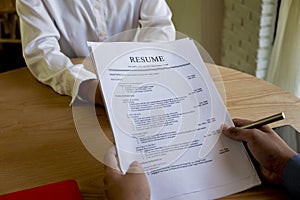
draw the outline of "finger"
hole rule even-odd
[[[272,128],[268,125],[265,125],[259,128],[257,128],[267,133],[271,133],[274,132]]]
[[[105,167],[108,167],[116,170],[120,170],[119,165],[117,154],[115,146],[111,146],[113,147],[109,148],[105,155],[104,160]]]
[[[238,127],[242,126],[247,125],[253,122],[253,121],[245,119],[242,119],[237,118],[233,119],[233,121],[236,127],[237,126]]]
[[[117,174],[118,175],[122,175],[122,173],[120,169],[115,169],[107,166],[106,168],[105,166],[105,173],[108,174],[112,175]]]
[[[106,167],[104,173],[105,171],[103,181],[105,185],[109,185],[114,182],[118,182],[116,181],[123,176],[122,172],[119,170],[114,169],[109,167]]]
[[[105,155],[104,160],[104,168],[105,172],[104,176],[103,181],[105,185],[109,185],[110,183],[115,181],[115,180],[119,179],[122,174],[121,170],[120,170],[118,161],[116,149],[114,145],[110,148],[109,148]]]
[[[222,133],[230,138],[235,140],[248,142],[252,133],[251,129],[243,129],[236,127],[232,127],[226,124],[223,124],[221,127],[221,129]]]
[[[239,127],[253,123],[255,121],[244,119],[243,119],[235,118],[237,119],[233,119],[233,123],[234,121],[235,126]],[[265,132],[270,133],[272,130],[272,128],[270,127],[271,126],[265,125],[264,126],[257,128]]]
[[[144,171],[142,167],[138,161],[134,161],[134,163],[133,161],[129,168],[127,172],[128,173],[144,173]]]

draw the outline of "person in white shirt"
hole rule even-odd
[[[98,82],[94,73],[84,68],[83,61],[90,54],[87,41],[99,42],[104,41],[117,34],[131,29],[155,27],[155,31],[147,31],[147,34],[139,35],[139,41],[169,41],[175,39],[175,29],[171,19],[172,14],[165,0],[71,0],[16,0],[16,7],[20,20],[20,25],[22,42],[23,54],[27,65],[32,74],[41,82],[52,87],[59,94],[72,96],[72,101],[79,95],[83,100],[94,101],[95,92],[91,93],[98,86]],[[96,103],[101,103],[100,93],[96,93]]]

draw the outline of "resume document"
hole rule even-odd
[[[222,135],[219,130],[222,123],[233,125],[227,110],[194,42],[189,39],[183,39],[170,42],[156,43],[119,42],[115,43],[90,43],[93,58],[97,75],[100,81],[104,99],[114,136],[120,165],[122,172],[126,173],[131,163],[136,160],[140,162],[144,169],[151,188],[151,199],[155,200],[168,199],[214,199],[241,191],[260,184],[259,178],[246,150],[241,142],[234,141]]]

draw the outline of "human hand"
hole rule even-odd
[[[94,66],[92,60],[93,59],[89,56],[87,57],[81,57],[75,58],[71,58],[71,61],[74,65],[79,64],[83,64],[84,68],[89,71],[95,74],[95,71]]]
[[[223,134],[235,140],[243,141],[247,143],[248,148],[255,159],[258,162],[261,173],[265,180],[269,182],[274,184],[278,184],[282,182],[281,176],[284,168],[289,159],[296,155],[296,152],[291,149],[278,135],[273,129],[266,125],[261,127],[260,129],[243,129],[237,127],[246,125],[253,121],[242,119],[234,119],[233,121],[236,127],[231,127],[225,124],[221,126],[221,130]]]
[[[95,79],[88,79],[90,80],[83,81],[80,85],[78,93],[79,96],[85,100],[89,101],[89,102],[98,104],[99,105],[103,105],[103,101],[101,93],[101,89],[99,85],[99,81]],[[83,64],[85,69],[93,73],[95,73],[92,62],[90,57],[85,57],[87,58],[78,57],[80,58],[71,58],[71,60],[74,65],[77,64]]]
[[[98,80],[96,79],[91,79],[84,81],[80,84],[79,88],[78,95],[85,100],[90,101],[88,102],[94,103],[98,105],[103,105],[103,99],[102,97],[100,85]]]
[[[105,160],[107,166],[105,168],[104,183],[106,187],[105,191],[107,199],[112,200],[150,200],[150,188],[146,177],[142,168],[138,162],[134,161],[131,165],[128,171],[125,175],[121,172],[119,168],[117,156],[115,148],[110,148],[107,154]]]

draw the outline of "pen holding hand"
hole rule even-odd
[[[253,123],[253,121],[242,119],[234,119],[233,122],[238,127],[231,127],[227,125],[222,125],[221,130],[223,134],[233,139],[246,142],[249,150],[257,162],[258,162],[261,173],[264,179],[269,182],[274,184],[278,184],[282,182],[281,175],[286,164],[292,157],[296,155],[296,152],[291,149],[278,135],[277,133],[272,130],[272,128],[266,125],[259,128],[260,129],[239,128]]]
[[[273,122],[275,122],[280,120],[285,119],[285,114],[283,112],[270,116],[267,117],[250,123],[242,126],[239,127],[243,129],[259,128],[264,125],[269,124]]]

